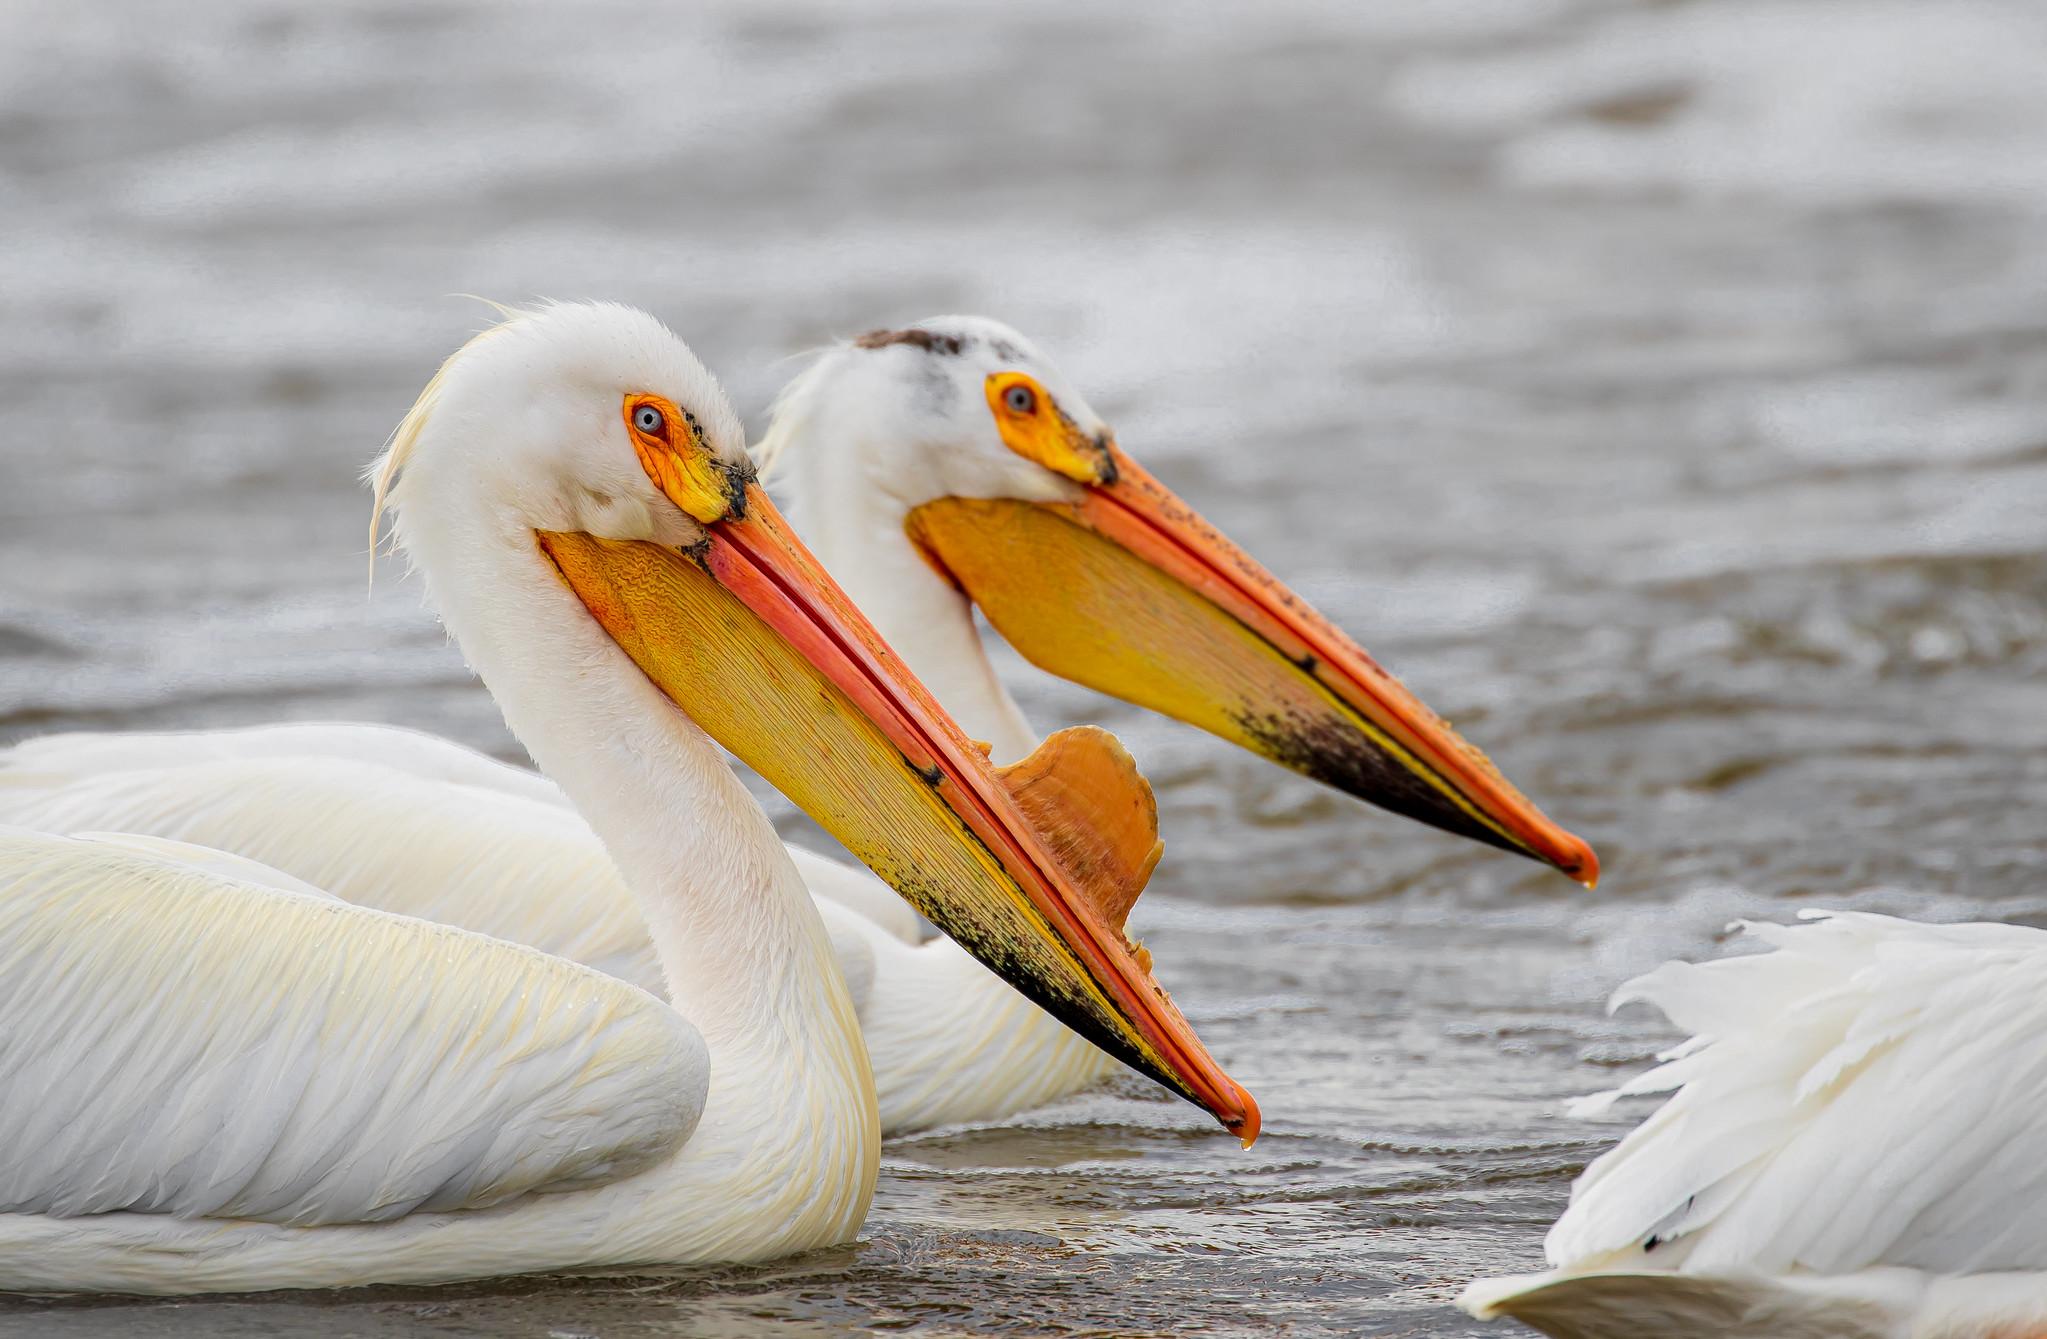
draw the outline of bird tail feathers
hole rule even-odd
[[[1457,1304],[1477,1319],[1512,1318],[1555,1339],[1641,1339],[1656,1335],[1687,1339],[1902,1339],[1907,1332],[1896,1308],[1877,1297],[1849,1295],[1761,1277],[1685,1275],[1662,1271],[1552,1272],[1486,1279],[1468,1285]]]

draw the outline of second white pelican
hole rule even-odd
[[[630,888],[669,985],[671,1003],[585,967],[471,932],[345,904],[233,855],[142,837],[80,839],[9,828],[0,840],[0,1288],[168,1293],[448,1280],[529,1271],[763,1258],[849,1238],[865,1213],[877,1170],[877,1110],[852,1004],[815,909],[774,830],[710,741],[722,742],[796,800],[931,917],[1049,1010],[1249,1139],[1257,1109],[1210,1059],[1120,934],[1118,913],[1154,840],[1129,827],[1070,825],[1075,800],[1113,811],[1133,786],[1112,744],[1086,733],[1006,786],[795,541],[755,484],[732,411],[690,351],[651,318],[619,307],[559,307],[498,328],[456,353],[428,388],[391,449],[398,531],[449,628],[529,752],[576,802]]]
[[[1550,1272],[1473,1283],[1460,1303],[1479,1318],[1513,1317],[1560,1339],[1626,1339],[1655,1334],[1700,1339],[2020,1339],[2047,1334],[2047,946],[2042,930],[2001,924],[1927,925],[1875,915],[1809,913],[1807,925],[1747,925],[1772,951],[1695,965],[1673,961],[1621,987],[1613,1002],[1647,1001],[1692,1035],[1650,1071],[1580,1106],[1590,1114],[1625,1096],[1672,1092],[1660,1109],[1584,1170],[1546,1243]]]

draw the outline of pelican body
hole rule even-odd
[[[2047,1333],[2047,1050],[2039,1039],[2047,1011],[2047,932],[1999,924],[1926,925],[1875,915],[1809,913],[1805,925],[1746,925],[1771,951],[1698,965],[1670,963],[1620,988],[1613,1003],[1648,1002],[1693,1036],[1646,1073],[1579,1105],[1581,1114],[1599,1113],[1621,1098],[1670,1092],[1663,1105],[1576,1179],[1569,1207],[1547,1235],[1548,1273],[1474,1282],[1460,1303],[1479,1318],[1511,1317],[1561,1339],[1602,1339],[1665,1334],[1700,1339],[2022,1339]]]
[[[1211,1059],[1103,910],[1106,875],[1072,866],[1057,807],[1030,810],[899,663],[786,528],[754,481],[736,421],[717,386],[680,341],[643,313],[602,305],[553,307],[505,322],[451,357],[401,427],[379,476],[406,547],[445,623],[529,753],[574,803],[630,891],[667,987],[667,1000],[584,965],[479,933],[346,903],[239,855],[147,836],[78,837],[0,829],[0,1287],[166,1293],[441,1281],[521,1272],[767,1258],[851,1237],[873,1193],[879,1135],[873,1085],[850,994],[820,917],[782,843],[713,744],[722,742],[805,806],[929,916],[1039,1004],[1250,1139],[1257,1109]],[[1040,777],[1084,774],[1083,788],[1131,784],[1111,743],[1089,735]]]

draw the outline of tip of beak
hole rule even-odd
[[[1569,833],[1561,833],[1551,862],[1561,871],[1589,889],[1596,887],[1600,877],[1600,863],[1597,855],[1587,842]]]
[[[1226,1129],[1238,1136],[1244,1149],[1251,1148],[1259,1136],[1262,1126],[1261,1114],[1257,1103],[1250,1093],[1232,1080],[1229,1087],[1237,1099],[1237,1105],[1241,1113],[1233,1117],[1224,1118],[1223,1123]]]

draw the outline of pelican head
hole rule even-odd
[[[944,496],[1070,503],[1082,487],[1115,477],[1114,434],[1062,372],[1020,333],[989,317],[940,317],[898,330],[876,330],[823,355],[780,396],[769,430],[755,453],[763,468],[772,472],[797,438],[819,436],[819,424],[828,420],[834,445],[857,453],[854,465],[877,491],[909,509]]]
[[[385,456],[374,467],[379,517],[387,498],[404,509],[425,498],[467,494],[482,503],[478,508],[438,508],[437,517],[485,525],[520,542],[533,531],[562,531],[683,546],[703,542],[705,526],[739,507],[755,474],[740,424],[716,379],[685,345],[650,315],[613,304],[554,304],[528,311],[507,310],[506,319],[480,333],[444,364],[401,423]]]
[[[756,481],[741,429],[717,383],[682,342],[647,314],[611,305],[560,305],[514,314],[455,353],[428,386],[375,471],[381,500],[388,491],[405,545],[435,582],[461,581],[462,592],[435,592],[445,620],[494,691],[556,657],[548,682],[601,682],[623,656],[695,725],[751,765],[989,967],[1096,1044],[1205,1108],[1240,1136],[1256,1134],[1256,1105],[1210,1058],[1122,934],[1110,900],[1061,851],[1072,846],[1067,815],[1032,811],[910,674],[789,529]],[[1137,795],[1143,782],[1101,761],[1114,747],[1098,740],[1079,749],[1090,783]],[[491,601],[523,602],[523,616],[477,616]],[[675,823],[702,824],[717,816],[678,812]],[[541,760],[551,771],[574,768],[575,759]],[[1048,757],[1038,771],[1072,765]]]
[[[1587,844],[1548,819],[1471,746],[1343,633],[1134,462],[1070,381],[1022,335],[993,319],[954,316],[868,334],[826,353],[783,394],[758,456],[765,468],[802,454],[805,526],[850,582],[844,554],[893,527],[1027,659],[1050,672],[1180,719],[1383,808],[1543,861],[1589,884],[1597,879],[1597,858]],[[860,536],[832,532],[833,525],[863,528]]]

